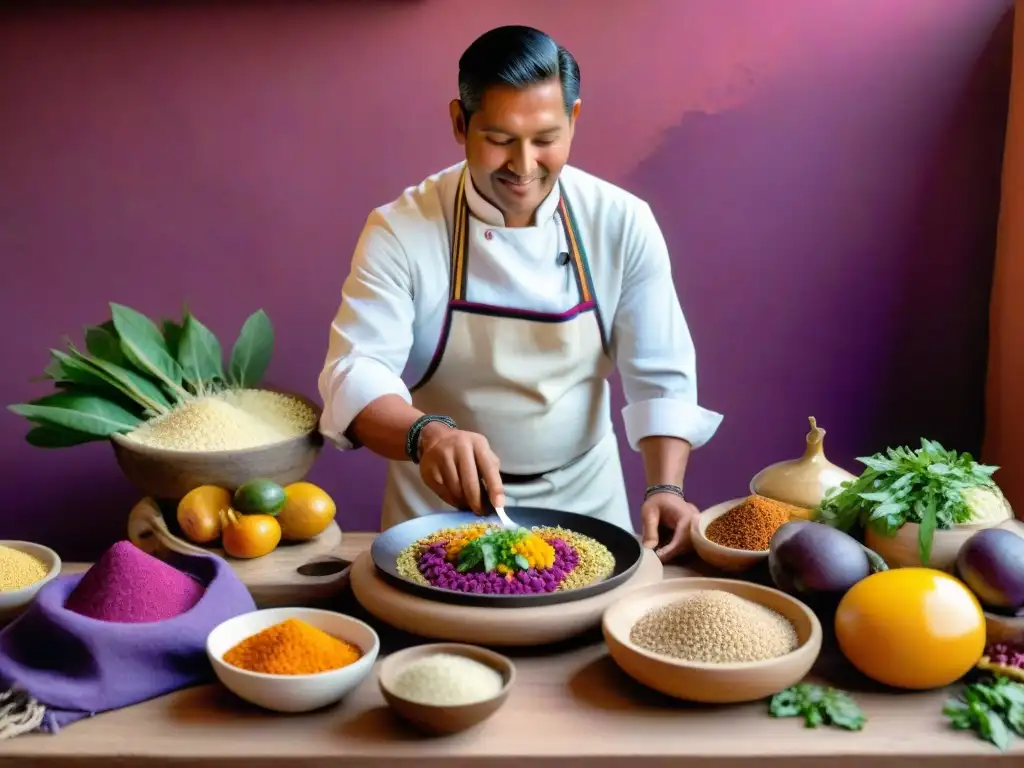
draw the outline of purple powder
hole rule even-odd
[[[579,563],[579,556],[576,550],[561,539],[553,537],[546,540],[555,550],[554,562],[550,568],[521,571],[509,578],[496,572],[477,572],[459,573],[455,564],[445,560],[447,542],[437,542],[422,552],[418,561],[418,570],[432,586],[461,592],[479,594],[514,595],[553,593]]]
[[[137,548],[130,541],[120,541],[108,549],[97,563],[88,570],[65,602],[66,609],[93,619],[122,623],[146,623],[169,619],[187,612],[196,604],[205,592],[205,588],[195,579]]]

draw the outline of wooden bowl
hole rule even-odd
[[[603,634],[611,656],[622,670],[640,683],[671,697],[697,702],[719,704],[762,700],[801,681],[816,661],[822,645],[822,627],[814,613],[800,601],[778,590],[739,580],[706,578],[676,578],[632,591],[605,612],[602,623]],[[797,633],[799,644],[794,651],[778,658],[762,661],[718,664],[685,661],[653,653],[634,645],[629,638],[632,627],[646,612],[703,590],[726,591],[774,610],[791,621]]]
[[[504,704],[515,681],[515,666],[509,658],[484,648],[471,645],[448,643],[438,643],[411,647],[388,656],[380,666],[379,677],[379,687],[387,703],[395,713],[421,730],[436,735],[457,733],[478,725],[490,717]],[[419,659],[440,653],[458,655],[483,663],[501,673],[505,683],[498,694],[488,699],[470,704],[449,706],[424,704],[404,698],[395,692],[395,684],[399,674],[410,663]]]
[[[984,611],[986,623],[986,645],[1002,644],[1020,647],[1024,647],[1024,617],[1005,616]]]
[[[116,460],[128,480],[145,495],[163,499],[179,499],[200,485],[215,485],[232,491],[247,481],[257,477],[270,479],[282,485],[300,481],[308,474],[323,446],[323,437],[315,426],[306,434],[270,445],[250,449],[204,452],[177,451],[155,448],[138,444],[119,434],[112,435],[111,440]],[[319,414],[322,409],[308,398],[291,392],[287,393],[305,403]]]
[[[947,530],[935,529],[930,559],[927,565],[922,564],[918,552],[918,540],[920,525],[912,523],[908,523],[901,527],[893,537],[887,537],[874,531],[869,527],[865,529],[864,544],[884,559],[890,568],[911,567],[926,567],[952,573],[960,548],[976,532],[992,527],[1002,527],[1013,520],[1008,519],[985,524],[963,525]]]
[[[709,540],[705,534],[709,524],[735,507],[743,503],[747,497],[742,497],[718,504],[705,510],[693,521],[691,529],[691,538],[695,551],[701,560],[725,572],[740,573],[750,569],[767,559],[769,550],[759,551],[742,550],[726,547]]]

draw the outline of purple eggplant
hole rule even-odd
[[[884,561],[849,535],[824,524],[806,521],[791,521],[780,527],[773,536],[769,551],[769,568],[773,582],[780,590],[797,595],[829,595],[842,596],[849,588],[875,571],[885,569]]]
[[[959,551],[956,566],[957,574],[984,606],[1003,612],[1017,612],[1024,607],[1024,538],[1007,529],[989,528],[977,532],[966,541]]]

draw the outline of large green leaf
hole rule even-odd
[[[139,418],[122,407],[103,397],[90,393],[68,390],[49,395],[33,402],[8,406],[9,410],[39,425],[59,429],[68,429],[100,437],[131,431],[141,422]]]
[[[108,388],[110,385],[102,375],[89,366],[82,363],[74,357],[56,349],[51,349],[52,364],[46,370],[54,374],[52,378],[59,383],[71,383],[103,389]]]
[[[26,436],[26,441],[34,447],[52,449],[69,447],[105,439],[103,436],[94,435],[70,429],[51,426],[38,426],[31,429]]]
[[[181,388],[182,374],[181,367],[169,352],[164,338],[160,330],[151,320],[135,310],[120,304],[111,303],[113,321],[120,339],[122,350],[127,358],[136,368],[164,384],[169,390],[182,397],[188,397],[188,393]]]
[[[184,371],[184,375],[201,390],[206,382],[224,379],[221,344],[215,335],[193,315],[187,314],[185,319],[178,350],[177,359]]]
[[[273,328],[267,315],[263,310],[258,310],[246,320],[232,350],[230,362],[230,379],[237,387],[250,388],[258,385],[266,371],[273,353],[274,337]]]
[[[183,331],[182,323],[169,319],[162,320],[162,334],[169,354],[177,360],[181,336]]]
[[[123,367],[127,362],[121,347],[120,340],[115,331],[102,326],[90,326],[85,329],[85,346],[90,355],[97,359],[104,360]]]
[[[105,382],[114,387],[128,397],[154,413],[167,412],[173,404],[159,387],[152,381],[135,371],[100,358],[85,356],[72,346],[71,350],[74,356],[74,362],[102,377]]]

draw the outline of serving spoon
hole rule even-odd
[[[480,480],[481,488],[485,491],[481,495],[482,504],[485,509],[497,516],[502,526],[506,530],[516,530],[522,527],[513,521],[506,513],[503,507],[495,507],[492,502],[487,491],[485,482],[481,476]]]

